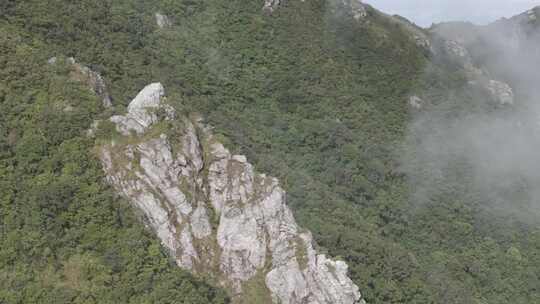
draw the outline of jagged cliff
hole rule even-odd
[[[179,116],[171,106],[167,105],[163,86],[157,82],[144,88],[130,104],[125,115],[110,118],[120,136],[100,147],[100,156],[108,181],[143,214],[148,224],[154,231],[180,267],[217,282],[230,291],[236,303],[324,303],[341,304],[364,303],[357,287],[347,276],[347,265],[341,261],[335,261],[315,251],[310,233],[298,227],[290,209],[286,206],[286,195],[276,179],[256,172],[244,156],[231,154],[199,119],[194,120]]]

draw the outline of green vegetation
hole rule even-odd
[[[437,185],[445,190],[421,207],[410,199],[411,188],[398,163],[410,117],[406,99],[413,88],[424,91],[435,102],[453,99],[438,110],[449,114],[482,94],[463,89],[467,79],[449,63],[427,58],[401,26],[370,9],[368,19],[358,22],[331,0],[289,1],[272,15],[262,14],[260,1],[176,0],[73,0],[29,0],[0,2],[0,204],[0,286],[0,303],[66,302],[83,303],[225,303],[224,293],[205,285],[172,266],[154,238],[147,233],[124,204],[103,183],[99,163],[90,155],[94,142],[83,135],[94,119],[107,117],[96,98],[84,86],[67,78],[67,67],[46,65],[51,56],[72,56],[104,75],[118,112],[149,82],[161,81],[178,109],[199,113],[230,141],[230,149],[248,156],[260,172],[268,172],[280,179],[300,225],[311,230],[322,250],[348,261],[351,277],[359,285],[368,303],[536,303],[540,297],[540,232],[513,217],[488,216],[474,197],[453,183]],[[157,11],[166,12],[175,24],[171,28],[157,29],[153,14]],[[456,169],[455,179],[468,177]]]
[[[240,303],[241,304],[264,303],[272,303],[272,300],[270,296],[270,292],[266,286],[264,274],[260,270],[255,276],[245,283],[244,291],[245,295]]]
[[[0,303],[203,303],[227,303],[224,293],[197,280],[175,266],[156,240],[143,226],[126,204],[115,198],[113,191],[104,185],[101,167],[98,160],[92,156],[93,141],[85,136],[86,130],[102,110],[101,101],[82,84],[69,78],[69,66],[62,64],[48,65],[44,45],[38,39],[26,37],[23,32],[3,24],[0,28],[0,143],[0,296]]]

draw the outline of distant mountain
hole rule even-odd
[[[457,41],[465,46],[469,51],[475,64],[485,69],[493,75],[509,83],[521,94],[531,97],[540,93],[536,81],[540,76],[540,71],[537,67],[540,63],[540,7],[536,7],[528,11],[508,19],[504,18],[485,26],[478,26],[468,23],[444,23],[433,26],[430,31],[447,39]]]

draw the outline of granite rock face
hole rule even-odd
[[[230,292],[234,302],[243,302],[250,288],[259,288],[266,295],[264,299],[258,299],[257,303],[308,304],[343,304],[364,303],[357,287],[347,275],[347,265],[343,262],[333,260],[315,251],[311,234],[297,225],[291,211],[286,204],[286,195],[276,179],[256,172],[244,156],[231,154],[212,134],[209,128],[200,121],[176,116],[173,109],[167,105],[162,84],[150,84],[129,105],[127,115],[111,117],[122,137],[100,147],[100,157],[109,183],[144,215],[146,221],[169,251],[179,266],[194,273],[212,278]],[[168,122],[173,126],[174,136],[161,129],[159,125]]]

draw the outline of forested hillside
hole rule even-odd
[[[410,145],[410,122],[419,114],[408,105],[409,95],[418,94],[432,103],[427,109],[443,118],[470,111],[497,111],[484,91],[469,87],[466,72],[441,54],[436,55],[417,44],[410,27],[367,6],[367,16],[356,19],[346,1],[287,1],[271,14],[262,12],[263,1],[174,0],[50,0],[1,1],[0,6],[0,284],[0,303],[227,303],[226,293],[178,269],[131,209],[106,185],[94,151],[95,141],[85,133],[94,120],[125,112],[125,105],[148,83],[162,81],[175,107],[187,113],[200,114],[232,151],[245,154],[259,170],[279,178],[300,226],[310,229],[321,250],[348,262],[351,277],[369,303],[534,303],[540,301],[540,232],[537,220],[523,220],[518,213],[492,212],[477,194],[461,182],[471,177],[466,165],[444,168],[445,178],[437,179],[418,160],[414,144]],[[86,85],[70,77],[69,56],[103,75],[112,98],[113,109],[106,109]],[[417,196],[417,180],[430,180],[431,193]],[[155,12],[168,15],[172,25],[161,28],[156,25]],[[46,63],[53,55],[59,58],[57,65]]]
[[[48,65],[45,44],[37,38],[27,36],[25,32],[4,24],[0,30],[2,59],[0,71],[2,82],[0,89],[2,107],[0,135],[1,152],[0,173],[1,212],[0,285],[0,303],[226,303],[225,295],[195,279],[172,264],[158,242],[140,223],[125,203],[114,198],[114,193],[102,183],[103,173],[98,160],[92,156],[93,141],[84,135],[92,121],[103,109],[100,100],[83,84],[70,77],[70,66],[66,64]]]

